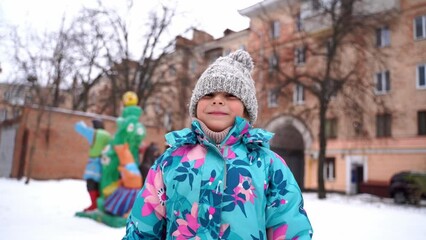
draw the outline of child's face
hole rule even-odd
[[[216,132],[220,132],[233,125],[235,120],[236,116],[244,117],[244,106],[240,99],[230,94],[221,92],[217,92],[215,93],[207,94],[200,99],[197,105],[196,115],[198,119],[202,121],[209,129]]]

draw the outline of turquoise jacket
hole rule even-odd
[[[304,208],[301,191],[293,175],[283,159],[268,148],[273,134],[264,130],[252,128],[244,119],[237,117],[234,125],[221,144],[213,144],[204,133],[196,120],[192,124],[192,128],[168,133],[166,139],[170,147],[155,163],[150,170],[144,185],[135,201],[127,222],[125,239],[236,239],[267,239],[266,229],[273,228],[273,239],[311,239],[312,229]]]

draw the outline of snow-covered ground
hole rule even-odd
[[[23,180],[8,179],[0,178],[0,239],[11,239],[18,240],[29,239],[33,240],[66,239],[92,240],[97,239],[109,240],[122,238],[125,232],[125,228],[111,228],[89,219],[74,217],[75,212],[81,210],[90,203],[85,188],[85,182],[81,180],[40,181],[32,180],[26,185]],[[426,204],[422,203],[421,207],[394,205],[391,199],[382,199],[369,195],[364,194],[350,197],[337,194],[328,194],[326,200],[318,200],[315,193],[305,193],[305,206],[314,229],[314,240],[366,240],[375,239],[398,240],[402,239],[419,240],[426,240]]]

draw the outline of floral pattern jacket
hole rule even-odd
[[[244,119],[237,117],[233,127],[220,145],[213,144],[204,133],[196,120],[192,124],[192,128],[168,133],[165,138],[170,146],[163,155],[159,157],[151,168],[129,216],[127,222],[125,239],[250,239],[267,239],[267,229],[272,228],[273,239],[312,239],[312,228],[304,209],[302,194],[293,175],[282,158],[269,149],[269,141],[274,134],[263,130],[253,128]]]

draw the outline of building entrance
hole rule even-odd
[[[297,129],[290,125],[286,126],[282,126],[275,131],[275,135],[271,143],[271,149],[279,155],[284,159],[291,170],[297,182],[301,189],[303,189],[304,183],[304,144],[302,136]]]

